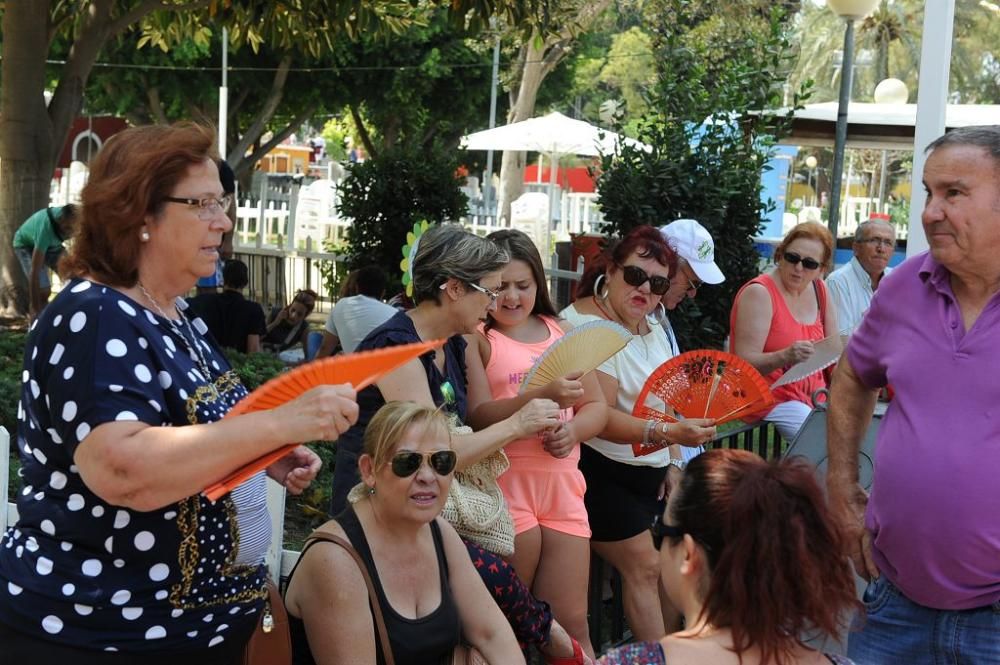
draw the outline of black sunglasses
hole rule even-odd
[[[684,535],[684,531],[678,527],[665,524],[661,518],[657,516],[650,528],[653,544],[655,549],[660,550],[664,538],[679,538]]]
[[[804,269],[809,270],[817,270],[822,264],[814,259],[807,257],[803,257],[798,254],[790,252],[785,252],[782,258],[793,266],[801,262]]]
[[[391,461],[391,468],[396,477],[406,478],[416,473],[426,456],[429,465],[438,475],[443,476],[450,474],[455,468],[457,461],[457,453],[453,450],[443,450],[435,452],[424,454],[413,451],[402,451],[395,454]]]
[[[670,282],[669,278],[661,276],[651,276],[647,274],[645,270],[638,266],[632,265],[622,265],[623,278],[626,284],[635,287],[639,287],[648,281],[650,286],[651,293],[661,296],[667,292],[670,286]]]

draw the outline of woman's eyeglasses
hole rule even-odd
[[[475,283],[469,281],[468,285],[477,291],[486,295],[490,298],[490,304],[495,303],[501,294],[501,292],[492,290]]]
[[[660,550],[664,538],[679,538],[684,535],[684,531],[678,527],[665,524],[662,519],[658,516],[654,521],[650,528],[653,542],[655,549]]]
[[[822,264],[814,259],[807,257],[803,257],[797,253],[785,252],[782,258],[790,264],[795,265],[801,262],[804,269],[809,270],[817,270]]]
[[[167,196],[163,198],[164,201],[185,204],[196,208],[196,213],[200,220],[209,220],[218,214],[228,212],[233,202],[233,197],[227,194],[219,198],[212,197],[198,198],[188,198]]]
[[[639,287],[648,281],[651,293],[661,296],[667,292],[670,286],[670,282],[669,278],[661,276],[650,276],[645,270],[638,266],[632,265],[622,265],[622,270],[623,278],[626,284],[635,287]]]
[[[402,451],[395,454],[391,461],[391,470],[398,478],[408,478],[418,471],[425,457],[429,466],[438,476],[446,476],[454,470],[457,462],[457,453],[453,450],[443,450],[435,452],[424,454],[413,451]]]

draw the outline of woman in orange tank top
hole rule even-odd
[[[823,269],[832,265],[833,239],[826,227],[814,222],[805,222],[795,226],[775,249],[776,266],[771,272],[760,275],[743,286],[737,294],[731,312],[731,348],[734,353],[746,359],[772,383],[782,376],[790,367],[811,357],[814,352],[814,343],[838,332],[835,308],[828,298],[826,288],[821,278]],[[822,372],[817,372],[802,380],[779,387],[772,392],[779,403],[766,413],[759,414],[763,419],[774,423],[782,437],[791,443],[811,409],[811,396],[818,389],[827,386]]]
[[[521,231],[503,230],[487,236],[510,254],[511,260],[503,270],[497,307],[468,343],[468,421],[476,430],[505,418],[536,396],[555,400],[562,409],[562,424],[552,432],[507,444],[505,450],[512,466],[498,479],[515,523],[515,551],[510,561],[537,598],[549,602],[555,617],[591,658],[595,654],[588,633],[586,596],[589,574],[589,523],[584,502],[585,482],[577,466],[580,442],[597,434],[605,427],[607,410],[595,375],[567,375],[541,388],[518,395],[520,384],[535,360],[565,332],[548,295],[541,257],[529,238]]]

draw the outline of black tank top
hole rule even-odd
[[[441,603],[435,610],[423,617],[411,619],[399,615],[390,605],[380,581],[367,540],[353,507],[349,505],[336,519],[365,563],[374,585],[388,633],[394,659],[396,665],[443,665],[449,663],[454,648],[460,644],[461,626],[459,614],[450,588],[447,563],[439,527],[435,520],[430,523],[441,583]],[[293,665],[315,665],[301,618],[289,614],[289,625],[293,650]],[[375,640],[378,665],[386,664],[380,642],[373,634],[370,638]],[[312,545],[319,541],[311,541],[303,551],[298,561]],[[293,567],[289,582],[296,571]]]

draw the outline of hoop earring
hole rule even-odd
[[[663,326],[667,316],[666,309],[661,300],[655,309],[646,315],[647,324],[651,326],[656,325]]]
[[[600,291],[600,287],[602,280],[606,281],[606,277],[604,273],[602,273],[595,279],[594,284],[594,295],[602,300],[607,300],[608,294],[607,284],[604,284],[604,291],[602,294]]]

